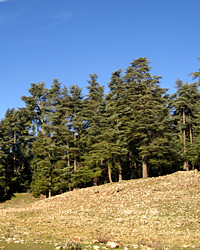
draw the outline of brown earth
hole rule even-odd
[[[85,242],[97,239],[102,242],[110,240],[120,242],[123,244],[142,244],[151,245],[156,244],[183,247],[188,246],[198,248],[200,244],[200,173],[196,170],[188,172],[181,171],[170,175],[154,178],[132,180],[81,189],[72,191],[47,199],[40,200],[31,204],[6,207],[1,204],[0,209],[0,233],[2,237],[19,239],[27,241],[57,241],[68,240],[80,237]]]

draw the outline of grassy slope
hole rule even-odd
[[[200,173],[193,171],[188,172],[177,172],[171,175],[154,178],[125,181],[119,183],[107,184],[100,186],[76,190],[53,197],[49,199],[38,200],[33,198],[28,194],[17,194],[15,198],[10,201],[0,204],[0,237],[13,238],[24,240],[28,242],[63,241],[72,239],[76,236],[80,236],[84,242],[90,241],[96,239],[108,239],[118,241],[125,244],[142,244],[154,246],[159,245],[168,245],[176,247],[182,247],[188,245],[200,250]]]

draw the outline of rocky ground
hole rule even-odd
[[[196,170],[187,172],[180,171],[170,175],[153,178],[132,180],[109,184],[71,191],[48,199],[40,200],[31,204],[19,205],[14,207],[3,204],[0,205],[0,233],[3,238],[7,240],[26,241],[45,242],[52,241],[56,242],[75,239],[87,243],[87,242],[96,241],[104,243],[110,241],[132,246],[137,245],[142,245],[156,249],[157,246],[185,247],[200,249],[200,173]]]

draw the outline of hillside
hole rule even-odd
[[[40,200],[30,204],[20,204],[13,206],[8,203],[0,203],[0,233],[1,237],[18,239],[26,241],[58,241],[74,239],[75,236],[80,237],[83,242],[89,242],[96,239],[100,241],[104,241],[108,240],[117,241],[123,244],[140,244],[151,245],[155,244],[186,247],[187,246],[200,249],[200,173],[196,171],[185,172],[181,171],[170,175],[154,178],[132,180],[109,184],[71,191],[48,199]]]

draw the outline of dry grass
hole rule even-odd
[[[160,246],[183,247],[187,246],[200,248],[200,174],[196,171],[191,171],[189,172],[177,172],[171,175],[154,178],[133,180],[76,190],[47,199],[36,201],[36,199],[29,200],[33,204],[25,204],[21,202],[16,206],[9,202],[0,204],[0,233],[2,237],[11,238],[22,239],[26,241],[58,241],[74,239],[75,236],[79,236],[85,243],[98,238],[105,242],[109,240],[118,241],[124,244],[142,244],[153,247],[158,250]]]

